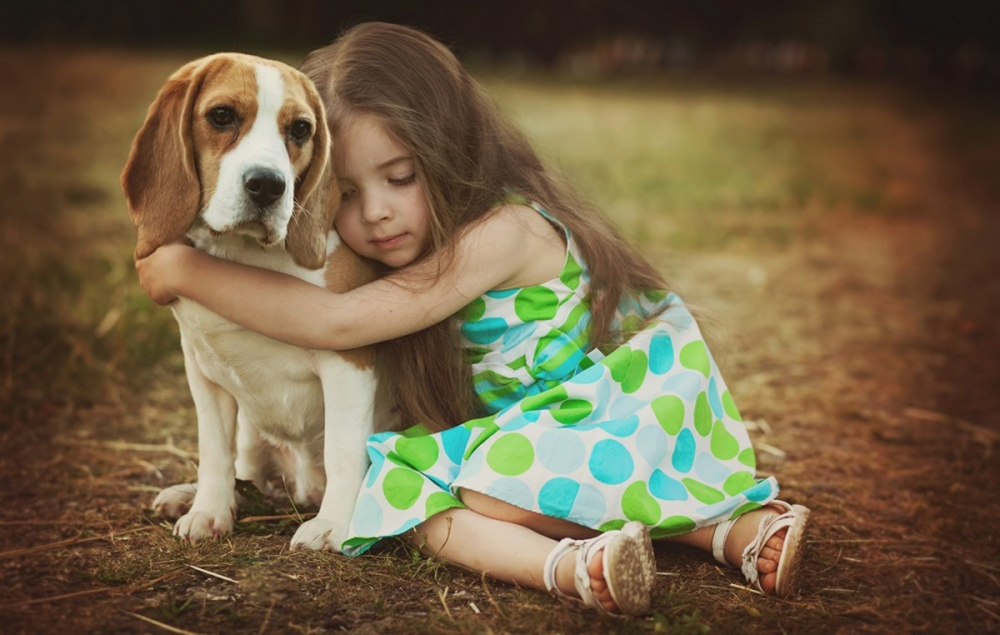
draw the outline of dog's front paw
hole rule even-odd
[[[173,534],[181,539],[191,543],[196,543],[203,540],[218,539],[227,535],[232,532],[235,518],[235,506],[227,510],[216,512],[193,511],[182,516],[175,524]]]
[[[197,490],[196,483],[186,483],[170,486],[160,491],[152,505],[152,509],[159,515],[171,519],[178,519],[190,509]]]
[[[346,537],[346,527],[341,523],[321,518],[314,518],[302,524],[293,536],[291,543],[292,549],[300,549],[323,550],[341,552],[341,546]]]

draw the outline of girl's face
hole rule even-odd
[[[372,115],[358,113],[352,115],[338,136],[335,154],[336,170],[343,197],[333,223],[343,241],[358,254],[396,268],[411,264],[423,250],[428,236],[429,210],[423,185],[417,178],[415,160],[406,149],[389,135],[382,124]]]

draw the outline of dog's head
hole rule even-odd
[[[281,63],[244,54],[217,54],[188,63],[173,74],[160,91],[136,137],[121,178],[127,204],[138,232],[136,258],[146,257],[161,245],[182,238],[196,222],[214,235],[235,234],[246,236],[265,246],[283,243],[297,264],[314,270],[322,266],[326,257],[326,238],[340,197],[331,171],[330,136],[321,99],[311,81],[302,73]]]

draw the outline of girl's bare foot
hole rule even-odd
[[[585,604],[607,612],[640,615],[648,611],[651,589],[655,580],[655,557],[646,527],[641,522],[627,522],[621,530],[611,531],[589,540],[563,539],[550,554],[543,569],[544,585],[549,591],[561,596],[581,599]]]
[[[588,564],[587,571],[590,576],[591,588],[595,598],[605,609],[611,612],[617,612],[617,607],[611,594],[604,576],[603,549],[595,553],[598,555]],[[580,597],[574,582],[575,558],[568,558],[564,557],[557,567],[556,580],[560,591],[573,597]]]
[[[784,512],[779,508],[772,506],[766,506],[760,509],[747,513],[737,519],[726,541],[724,549],[726,559],[732,564],[740,566],[744,549],[755,540],[759,525],[763,517]],[[760,584],[766,593],[773,593],[775,589],[778,566],[781,558],[784,545],[784,538],[787,533],[787,528],[783,528],[767,541],[757,560],[757,567],[760,577]]]

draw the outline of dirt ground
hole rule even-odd
[[[358,559],[287,550],[296,522],[287,509],[244,509],[238,531],[226,541],[194,546],[178,543],[147,508],[159,487],[193,478],[196,443],[192,408],[177,356],[156,353],[177,343],[143,339],[144,326],[170,317],[144,301],[131,269],[132,232],[116,182],[130,141],[157,86],[186,56],[43,50],[0,50],[0,184],[0,271],[5,289],[0,319],[0,630],[7,633],[264,632],[446,633],[451,632],[778,632],[801,633],[991,632],[1000,629],[1000,555],[997,452],[1000,439],[1000,228],[997,150],[978,142],[996,131],[993,117],[980,130],[966,124],[995,109],[996,101],[941,99],[940,93],[908,111],[890,109],[895,171],[885,185],[903,205],[880,214],[830,208],[786,219],[792,240],[782,250],[746,246],[662,256],[658,261],[688,300],[706,308],[705,322],[759,452],[760,473],[778,475],[785,499],[809,505],[814,512],[800,598],[777,600],[746,591],[737,572],[722,569],[702,554],[660,544],[653,614],[642,619],[611,619],[561,605],[554,599],[421,559],[397,543]],[[735,232],[750,220],[722,216]],[[158,363],[142,365],[144,351]]]

